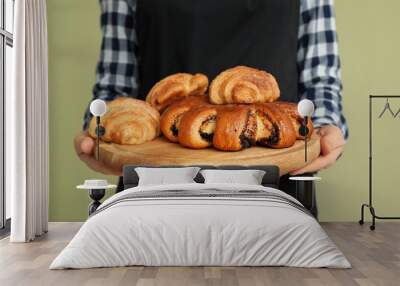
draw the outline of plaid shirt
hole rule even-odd
[[[348,128],[342,112],[342,89],[340,65],[333,0],[300,0],[300,19],[298,35],[298,53],[297,58],[299,74],[299,91],[302,97],[313,101],[316,108],[313,117],[315,127],[332,124],[339,127],[347,140],[348,136]],[[135,53],[136,41],[136,34],[134,28],[134,22],[136,7],[136,0],[100,0],[102,10],[101,19],[101,25],[103,36],[100,58],[97,68],[96,82],[93,91],[93,99],[99,98],[105,100],[111,100],[118,96],[127,96],[136,97],[139,83],[137,79],[138,63]],[[86,128],[91,116],[87,109],[85,116],[84,128]]]

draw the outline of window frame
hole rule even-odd
[[[6,30],[6,0],[0,0],[0,11],[1,15],[0,26],[0,116],[1,120],[0,125],[0,237],[9,232],[10,224],[10,220],[6,218],[6,201],[5,178],[5,109],[5,104],[6,82],[5,78],[6,68],[6,46],[13,48],[13,34]],[[15,2],[16,1],[12,0],[14,6],[15,8]],[[11,10],[14,12],[14,9]]]

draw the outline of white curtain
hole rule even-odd
[[[13,94],[6,100],[6,187],[11,189],[11,233],[10,242],[27,242],[47,232],[48,227],[48,85],[47,30],[46,5],[46,0],[15,0],[14,47]]]

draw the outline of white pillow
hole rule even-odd
[[[178,184],[191,183],[195,183],[194,179],[201,168],[195,167],[171,168],[154,168],[138,167],[134,169],[138,175],[139,179],[138,186],[153,185]]]
[[[261,170],[221,170],[207,169],[200,172],[205,180],[205,184],[214,183],[233,183],[238,184],[257,185],[262,185],[262,180],[266,172]]]

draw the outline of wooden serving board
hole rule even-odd
[[[164,137],[160,137],[155,140],[138,145],[122,145],[100,142],[100,160],[109,166],[115,169],[122,170],[123,166],[128,164],[148,166],[177,165],[213,165],[217,166],[230,165],[244,165],[248,166],[255,165],[279,165],[281,176],[299,168],[305,166],[304,157],[304,141],[298,140],[293,147],[282,149],[273,149],[261,147],[254,147],[236,152],[227,152],[219,151],[213,148],[194,150],[183,147],[178,144],[169,142]],[[308,148],[308,158],[309,162],[318,157],[320,153],[320,142],[319,137],[315,132],[309,141]]]

